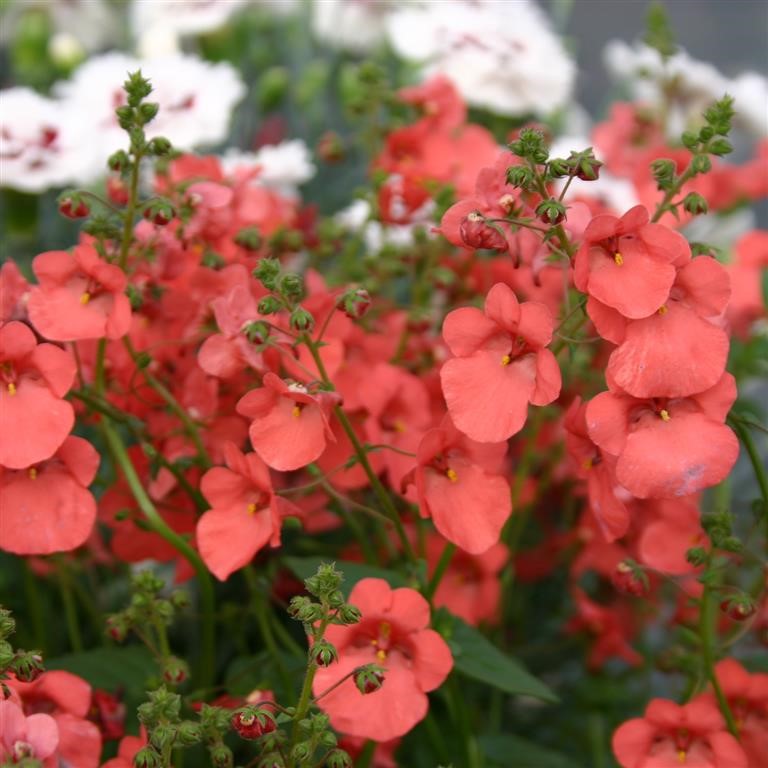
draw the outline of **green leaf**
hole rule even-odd
[[[456,672],[511,694],[529,696],[546,702],[555,703],[560,701],[554,692],[538,679],[529,673],[520,662],[502,652],[477,630],[455,616],[451,616],[450,624],[445,630],[446,637],[453,653]]]
[[[485,756],[504,768],[582,768],[579,764],[575,763],[568,757],[558,752],[543,748],[530,741],[513,735],[496,734],[481,737],[479,742]]]
[[[380,578],[385,580],[394,588],[409,586],[407,581],[403,576],[396,572],[358,562],[344,561],[336,561],[336,568],[343,573],[344,578],[341,588],[346,597],[354,585],[363,578]],[[303,580],[315,574],[319,565],[324,562],[329,562],[329,558],[313,557],[287,557],[282,560],[288,568],[298,577]]]

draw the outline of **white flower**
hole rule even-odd
[[[302,140],[289,140],[276,145],[266,145],[254,153],[245,153],[235,149],[228,150],[222,159],[222,165],[226,173],[230,174],[246,168],[259,167],[259,172],[254,178],[254,183],[275,189],[287,196],[297,197],[297,187],[306,182],[314,176],[316,169],[312,162],[310,150]]]
[[[506,115],[547,114],[564,105],[570,97],[576,68],[538,7],[528,0],[456,0],[450,3],[432,2],[402,9],[390,15],[387,24],[389,40],[395,51],[406,59],[423,62],[426,76],[440,72],[449,77],[469,104]]]
[[[151,60],[139,60],[114,52],[89,59],[78,69],[70,80],[57,83],[53,91],[81,118],[83,131],[91,152],[104,158],[127,143],[126,133],[119,128],[114,112],[115,108],[126,102],[122,86],[129,73],[140,69],[152,84],[153,90],[148,100],[160,104],[158,116],[146,126],[147,137],[166,136],[177,149],[188,150],[201,145],[210,145],[222,142],[227,137],[232,110],[245,94],[245,88],[236,70],[227,63],[212,64],[190,55],[180,55]]]
[[[393,0],[313,0],[311,21],[312,30],[317,39],[334,48],[362,54],[374,49],[384,41],[387,15],[398,3]]]
[[[64,186],[93,177],[93,159],[84,146],[74,115],[60,105],[28,88],[15,87],[0,91],[0,186],[10,187],[27,192],[41,192],[48,188]]]
[[[664,61],[658,51],[643,43],[631,45],[618,39],[608,43],[604,51],[604,59],[607,69],[617,79],[626,82],[634,99],[660,105],[670,89],[673,97],[668,117],[668,134],[676,137],[692,122],[700,122],[701,114],[714,102],[728,94],[734,97],[735,122],[758,135],[768,135],[768,83],[764,77],[754,72],[743,73],[734,79],[729,79],[709,63],[695,59],[682,49]]]
[[[385,225],[378,221],[370,220],[371,210],[370,203],[361,199],[357,199],[344,209],[336,214],[334,218],[337,223],[349,230],[361,233],[368,253],[378,253],[386,245],[403,248],[412,246],[414,242],[414,225]]]

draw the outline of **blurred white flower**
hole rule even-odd
[[[576,71],[561,42],[550,28],[545,17],[536,4],[528,0],[455,0],[449,3],[432,2],[406,7],[392,13],[387,20],[388,39],[395,51],[404,58],[424,63],[426,76],[440,72],[449,77],[469,104],[506,115],[545,114],[565,105],[571,95]]]
[[[61,187],[91,177],[92,161],[73,114],[59,104],[23,86],[0,91],[0,186],[36,193],[52,187]]]
[[[734,97],[735,122],[750,131],[759,135],[768,135],[768,83],[765,77],[753,72],[744,73],[733,79],[729,79],[710,63],[695,59],[682,49],[664,61],[658,51],[643,43],[630,44],[620,40],[612,40],[605,46],[604,61],[611,74],[628,85],[633,99],[659,105],[669,92],[673,94],[668,115],[668,134],[676,136],[686,129],[690,121],[698,121],[703,111],[727,93]]]
[[[160,104],[158,116],[146,126],[147,137],[166,136],[177,149],[189,150],[195,147],[220,143],[227,137],[232,110],[245,94],[245,87],[235,69],[227,63],[212,64],[190,55],[179,55],[150,60],[139,60],[114,52],[90,59],[78,68],[70,80],[57,83],[52,90],[69,108],[80,116],[82,130],[91,152],[103,162],[104,158],[127,143],[126,135],[118,125],[114,109],[126,102],[122,86],[129,72],[140,70],[151,82],[153,90],[149,100]]]
[[[366,53],[384,42],[387,16],[396,7],[403,4],[403,0],[347,0],[313,0],[311,21],[312,30],[317,39],[331,47],[360,54]]]
[[[414,225],[386,225],[370,218],[372,209],[369,201],[358,199],[339,212],[333,217],[337,223],[348,230],[361,233],[368,253],[378,253],[386,245],[402,248],[406,248],[414,244]],[[428,231],[428,237],[432,235]]]
[[[297,188],[315,175],[316,168],[312,162],[310,150],[302,140],[289,140],[276,145],[266,145],[254,153],[247,153],[234,149],[228,150],[222,159],[222,165],[226,173],[233,174],[245,169],[259,168],[258,174],[254,176],[254,183],[272,188],[287,196],[297,197]]]

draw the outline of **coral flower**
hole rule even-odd
[[[337,393],[322,391],[311,394],[303,384],[287,383],[272,373],[267,373],[263,379],[264,387],[250,391],[237,402],[237,412],[252,420],[249,430],[251,445],[268,466],[281,471],[288,471],[303,467],[317,459],[322,453],[328,440],[334,438],[328,422],[330,410],[339,399]]]
[[[20,701],[26,713],[36,712],[50,714],[56,724],[59,736],[56,752],[57,761],[53,765],[65,765],[80,768],[98,768],[102,744],[101,734],[97,726],[87,719],[92,701],[92,688],[86,681],[74,674],[64,671],[48,671],[31,683],[22,683],[13,679],[8,682],[13,696]]]
[[[663,225],[649,223],[648,211],[642,206],[636,206],[619,219],[610,215],[601,215],[594,218],[586,228],[583,242],[574,259],[574,282],[577,288],[616,310],[626,317],[634,319],[647,317],[659,309],[666,301],[675,278],[676,268],[684,266],[691,258],[690,247],[682,235]]]
[[[603,392],[588,402],[586,414],[589,436],[604,452],[617,457],[616,474],[619,483],[638,498],[665,498],[685,496],[718,483],[726,477],[737,460],[739,446],[736,436],[723,422],[736,397],[735,379],[727,372],[715,386],[704,392],[684,398],[637,399],[620,392]]]
[[[56,750],[59,739],[58,728],[55,721],[50,715],[41,713],[26,717],[21,708],[14,701],[0,699],[0,758],[3,764],[20,762],[25,758],[41,761],[52,755]]]
[[[554,325],[551,313],[545,305],[534,302],[519,303],[512,290],[506,284],[498,283],[491,288],[486,298],[484,312],[470,307],[454,310],[446,316],[443,327],[443,336],[454,357],[446,362],[441,370],[442,388],[451,418],[458,429],[477,442],[501,442],[519,431],[524,425],[529,404],[546,405],[558,397],[561,385],[561,375],[555,356],[545,347],[551,340]]]
[[[680,397],[701,392],[715,385],[724,372],[729,348],[727,333],[712,321],[725,311],[730,295],[729,275],[724,267],[711,257],[699,256],[680,269],[666,302],[649,317],[627,322],[623,343],[611,355],[605,376],[619,387],[635,397]]]
[[[417,454],[417,467],[407,480],[415,483],[420,512],[423,517],[431,517],[440,534],[468,553],[480,554],[498,543],[502,528],[512,511],[510,487],[499,466],[506,452],[506,443],[478,443],[466,437],[446,418],[439,428],[428,431],[420,443]]]
[[[92,445],[82,438],[69,436],[50,459],[21,470],[0,469],[0,549],[23,555],[41,555],[72,550],[84,543],[90,534],[96,518],[96,502],[87,488],[95,476],[99,465],[99,455]]]
[[[750,764],[742,748],[734,737],[727,732],[723,718],[716,705],[701,695],[683,706],[664,699],[653,699],[647,707],[643,718],[634,718],[622,724],[614,734],[612,743],[615,756],[622,768],[686,768],[749,768]]]
[[[34,334],[27,325],[13,320],[0,328],[0,465],[13,469],[21,469],[50,458],[61,445],[74,426],[74,411],[72,405],[62,399],[71,386],[75,375],[75,364],[70,354],[52,344],[37,344]]]
[[[41,335],[51,340],[66,341],[107,338],[112,339],[120,338],[128,332],[131,318],[130,302],[125,294],[126,276],[120,268],[101,259],[92,245],[82,244],[75,247],[72,254],[65,251],[51,251],[40,254],[33,261],[32,268],[40,284],[31,288],[28,303],[29,318]]]
[[[417,591],[407,588],[393,589],[382,579],[367,578],[357,582],[348,599],[361,610],[362,622],[352,626],[330,626],[326,633],[326,639],[337,647],[339,662],[318,669],[312,691],[317,696],[362,665],[377,664],[384,669],[384,681],[379,689],[367,694],[360,693],[351,676],[319,700],[319,705],[329,716],[334,728],[351,736],[385,742],[404,735],[426,716],[428,708],[427,693],[440,686],[453,666],[451,652],[441,636],[427,627],[430,620],[429,604]]]
[[[201,491],[213,507],[200,518],[197,528],[197,544],[204,561],[213,574],[221,580],[226,580],[231,573],[247,564],[262,547],[269,543],[273,546],[279,545],[282,517],[289,515],[298,515],[299,511],[294,505],[274,493],[269,471],[263,461],[254,453],[244,455],[231,443],[224,447],[227,467],[213,467],[201,479]]]

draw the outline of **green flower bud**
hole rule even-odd
[[[264,321],[255,321],[244,324],[243,333],[250,342],[256,344],[262,344],[269,338],[270,332],[270,327]]]
[[[690,548],[686,553],[686,561],[697,567],[703,565],[707,560],[708,556],[706,550],[701,547]]]
[[[264,287],[270,290],[275,288],[280,271],[280,263],[277,259],[271,258],[262,258],[252,273],[255,278],[261,282]]]
[[[13,660],[10,666],[19,681],[24,682],[31,682],[38,678],[44,672],[43,659],[39,651],[17,651]]]
[[[311,744],[308,742],[300,742],[294,746],[291,752],[291,756],[294,761],[300,763],[305,761],[311,758],[313,752]]]
[[[299,305],[291,312],[290,319],[290,324],[291,328],[299,332],[310,331],[314,328],[315,322],[312,314]]]
[[[129,74],[127,79],[123,84],[123,88],[126,93],[129,106],[135,107],[139,105],[143,99],[147,97],[153,90],[150,81],[142,75],[141,69]]]
[[[119,172],[130,167],[130,163],[131,163],[129,155],[123,150],[118,150],[109,156],[107,163],[109,169],[115,172]]]
[[[150,744],[160,751],[169,745],[173,744],[176,739],[177,734],[177,730],[176,726],[166,723],[159,723],[151,729],[150,738]]]
[[[326,766],[329,768],[353,768],[353,762],[350,756],[346,751],[339,749],[334,749],[326,756]]]
[[[259,302],[257,308],[260,315],[271,315],[281,310],[282,306],[281,302],[275,296],[264,296]]]
[[[134,757],[133,762],[134,768],[162,768],[163,764],[162,757],[157,751],[150,746],[146,746],[139,750]]]
[[[158,113],[159,109],[159,104],[155,102],[143,102],[138,109],[138,120],[140,124],[144,125],[152,121]]]
[[[335,647],[330,643],[322,639],[314,644],[310,650],[310,659],[319,666],[324,667],[330,666],[334,662],[338,660],[338,655]]]
[[[734,150],[731,144],[726,138],[721,138],[713,141],[708,145],[708,152],[717,156],[722,156],[730,153]]]
[[[185,746],[190,746],[200,742],[202,737],[202,729],[200,724],[186,720],[179,724],[177,728],[177,740],[180,745]]]
[[[346,625],[356,624],[361,620],[362,614],[358,608],[350,604],[346,604],[340,608],[336,617],[339,623]]]
[[[695,155],[691,161],[692,170],[697,174],[701,174],[709,172],[712,166],[710,159],[705,155]]]
[[[209,749],[212,765],[213,763],[214,768],[232,768],[233,764],[233,754],[230,748],[223,744],[217,744]]]
[[[120,106],[115,109],[115,113],[120,127],[125,130],[127,130],[132,127],[134,118],[134,110],[128,106]]]
[[[0,639],[4,639],[14,633],[16,628],[16,622],[9,610],[0,608]]]
[[[160,136],[154,138],[148,143],[147,148],[148,152],[153,155],[159,157],[163,157],[169,154],[172,150],[172,145],[169,139]]]
[[[249,251],[256,251],[260,249],[263,243],[263,239],[258,228],[253,226],[241,229],[235,236],[234,241],[237,245]],[[277,265],[277,272],[279,272],[279,262]],[[256,276],[257,267],[254,271],[254,276]],[[275,261],[266,259],[262,261]],[[264,286],[267,287],[274,287],[272,286]]]
[[[694,215],[702,214],[706,214],[708,210],[708,205],[706,199],[698,193],[692,192],[687,194],[683,201],[683,206],[686,211]]]
[[[542,222],[554,225],[559,223],[565,219],[566,215],[566,207],[560,202],[554,199],[550,199],[541,202],[536,209],[536,214]]]
[[[304,283],[303,279],[299,274],[289,273],[282,276],[278,281],[277,286],[277,290],[279,294],[288,299],[295,300],[300,300],[304,294]]]

